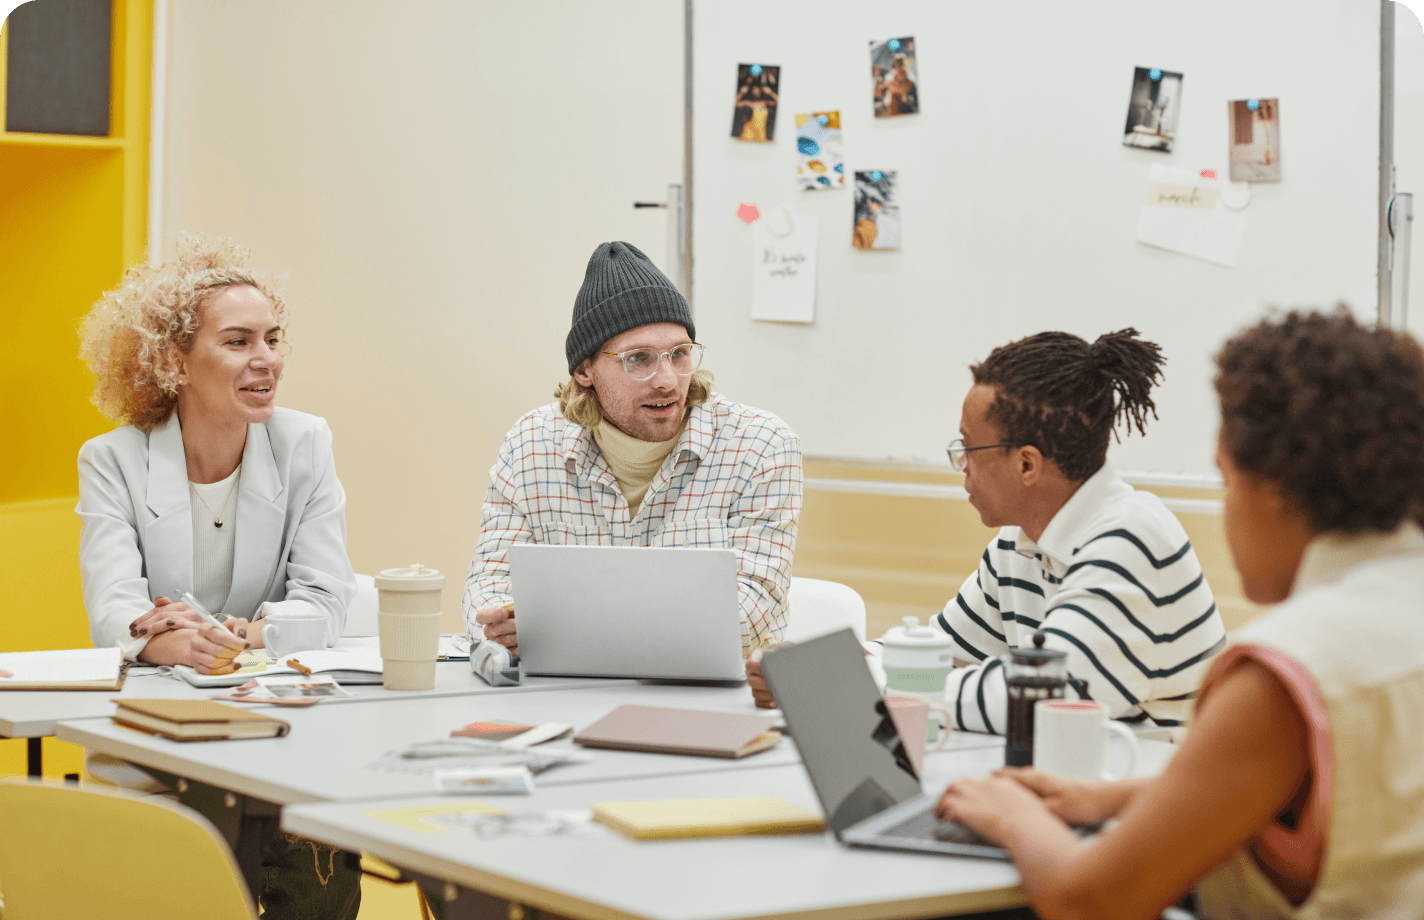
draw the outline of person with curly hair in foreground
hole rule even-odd
[[[97,375],[94,403],[121,426],[84,444],[79,453],[80,563],[85,603],[96,647],[118,646],[128,659],[163,665],[188,665],[214,675],[236,670],[235,655],[262,644],[259,619],[278,614],[314,614],[325,619],[327,645],[339,638],[357,584],[345,550],[345,494],[335,472],[331,432],[323,419],[274,405],[285,362],[286,305],[270,283],[247,268],[248,251],[224,240],[193,237],[181,241],[177,257],[159,267],[135,267],[94,305],[83,326],[81,354]],[[355,918],[360,898],[357,856],[276,832],[264,842],[263,889],[258,894],[267,918]],[[134,768],[91,757],[90,773],[121,785],[139,785]],[[177,598],[188,592],[225,624],[213,627]]]
[[[1417,723],[1424,704],[1424,352],[1408,334],[1362,326],[1343,308],[1332,314],[1294,312],[1263,322],[1228,342],[1217,357],[1216,385],[1222,416],[1216,457],[1225,483],[1224,527],[1247,597],[1277,606],[1241,629],[1206,677],[1186,739],[1161,777],[1108,783],[1068,781],[1027,769],[1005,769],[988,778],[949,785],[936,808],[939,817],[961,821],[1010,849],[1036,912],[1047,918],[1152,918],[1194,886],[1202,918],[1415,918],[1424,899],[1424,738]],[[1065,822],[1089,823],[1118,819],[1092,843],[1078,841]]]

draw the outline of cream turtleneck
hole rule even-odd
[[[672,438],[662,442],[649,442],[630,436],[605,419],[594,430],[594,436],[630,508],[630,518],[636,515],[646,493],[666,458],[680,437],[685,426],[685,421]]]

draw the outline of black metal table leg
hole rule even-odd
[[[27,772],[30,777],[39,777],[43,775],[43,764],[42,737],[29,737],[27,741]]]

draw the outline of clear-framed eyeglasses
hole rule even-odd
[[[699,343],[684,343],[662,352],[651,348],[638,348],[619,353],[605,352],[599,353],[619,358],[626,373],[636,381],[645,381],[656,375],[662,359],[666,358],[673,372],[680,376],[688,376],[694,373],[700,366],[705,346]]]
[[[972,447],[966,447],[962,439],[955,439],[948,445],[947,450],[949,461],[955,470],[962,473],[968,468],[969,452],[995,448],[1008,448],[1024,446],[1020,443],[1010,442]]]

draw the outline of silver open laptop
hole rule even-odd
[[[860,847],[1006,859],[1010,854],[961,824],[935,819],[932,810],[937,798],[922,793],[920,783],[866,664],[862,648],[848,629],[767,653],[762,662],[763,671],[781,709],[825,813],[827,823],[841,842]]]
[[[507,551],[521,664],[526,675],[611,677],[711,681],[739,681],[745,678],[741,647],[741,620],[737,583],[737,556],[732,550],[661,547],[610,547],[515,543]]]

